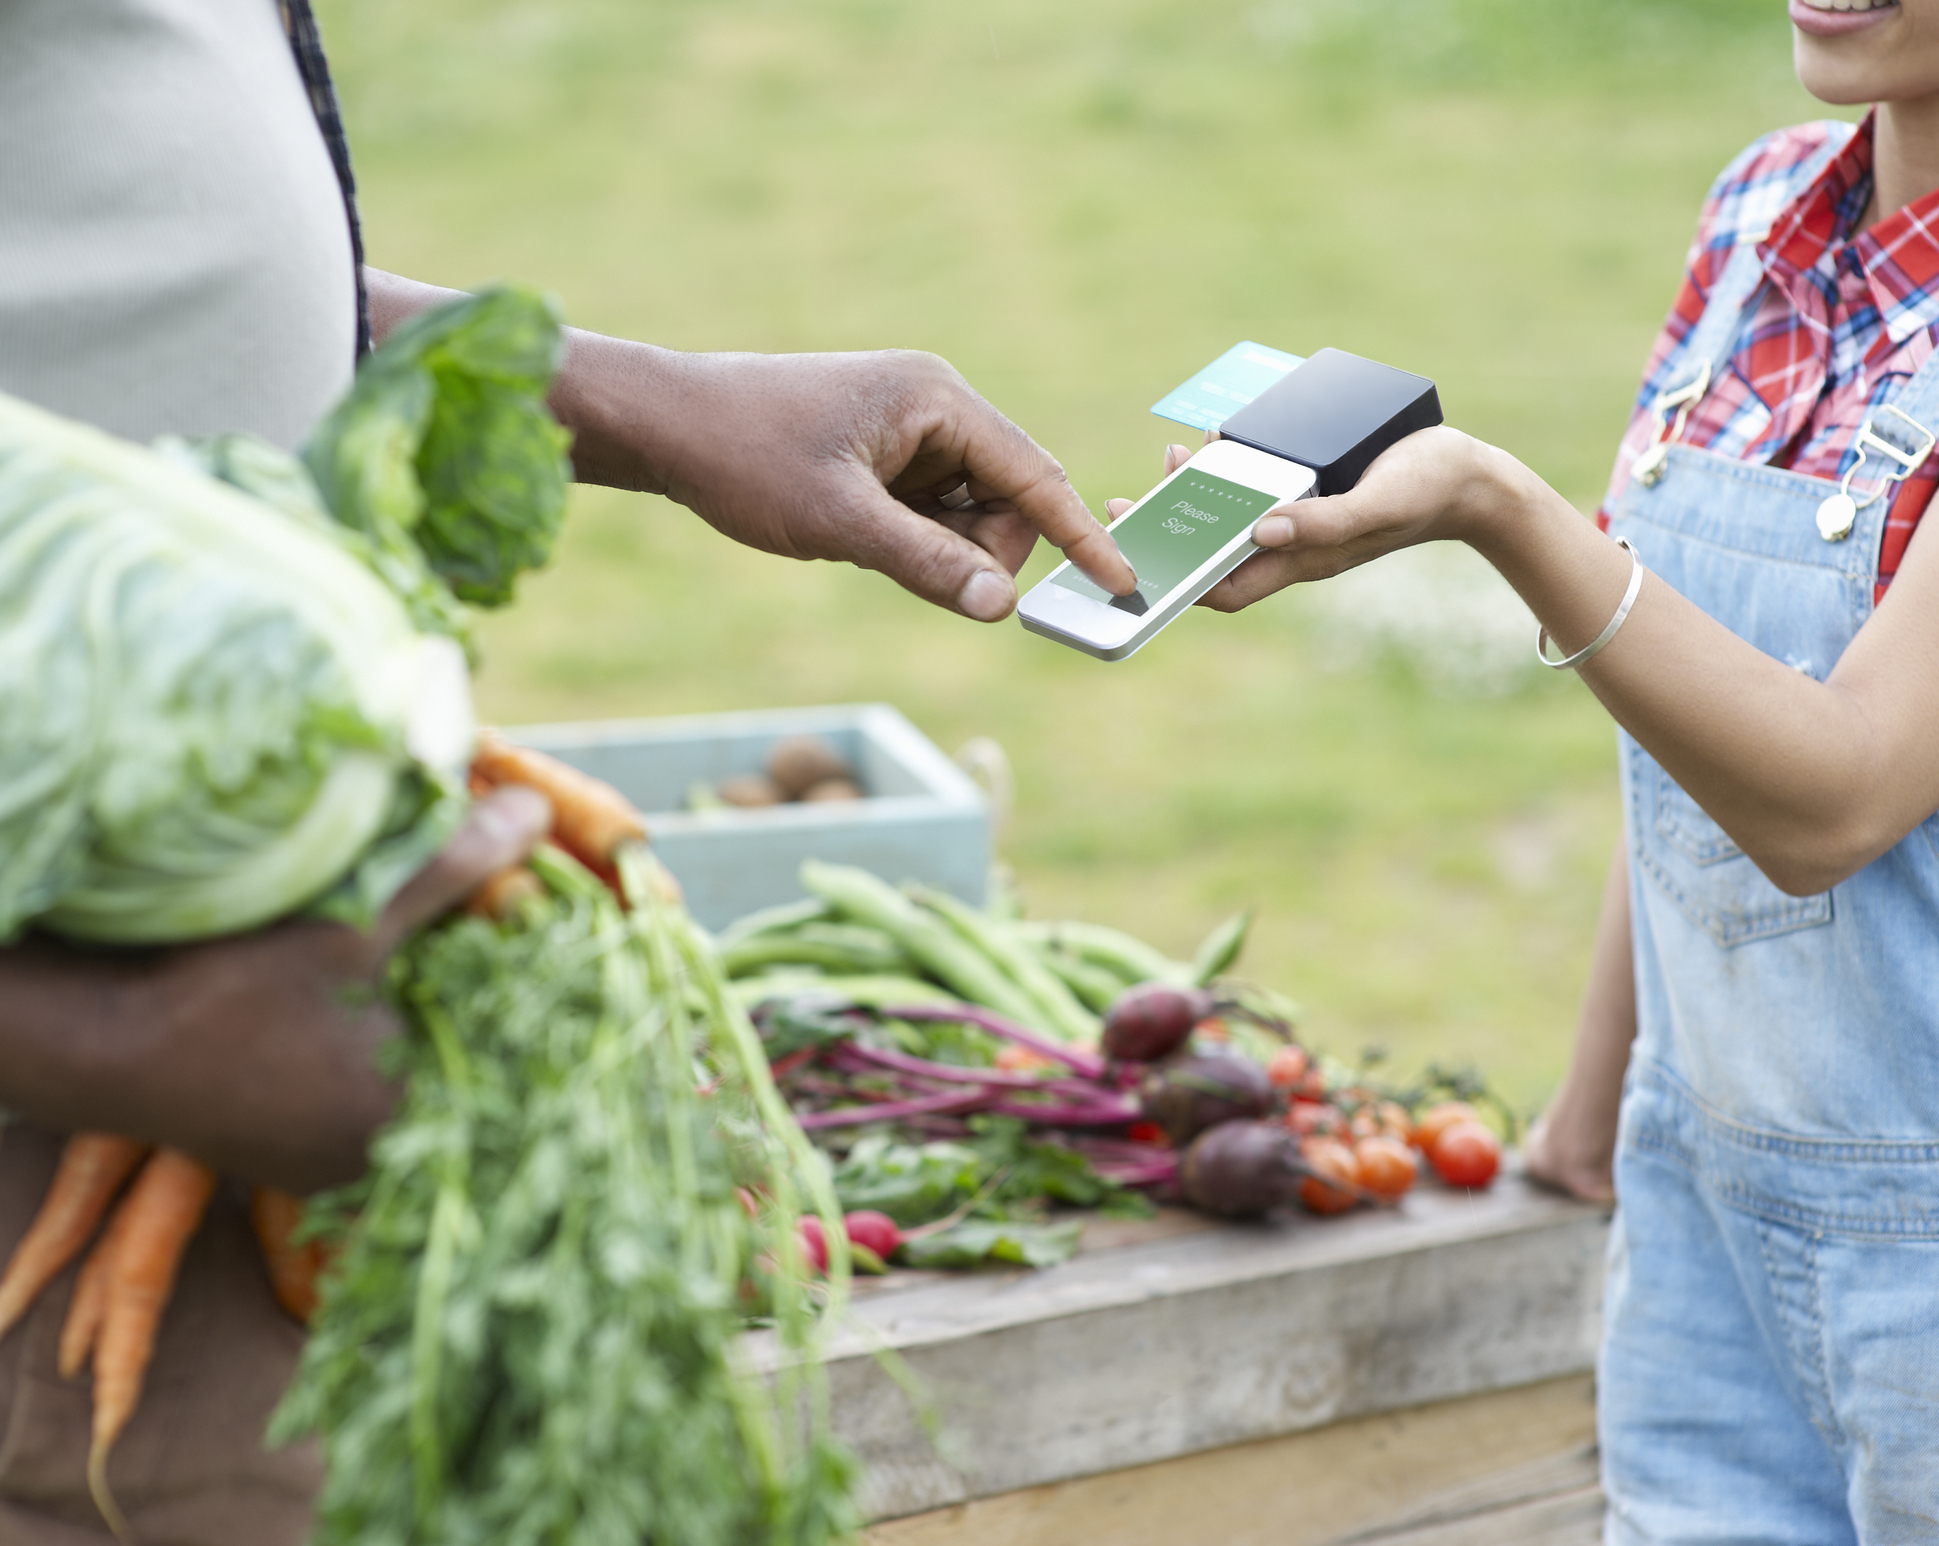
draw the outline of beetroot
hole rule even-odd
[[[885,1214],[871,1210],[856,1210],[845,1215],[844,1226],[850,1241],[872,1252],[885,1263],[893,1257],[901,1243],[901,1232],[895,1222]]]
[[[1247,1120],[1224,1122],[1199,1135],[1184,1155],[1180,1171],[1180,1187],[1185,1200],[1204,1211],[1230,1217],[1255,1217],[1294,1199],[1301,1181],[1298,1141],[1283,1125],[1268,1121]]]
[[[1233,1120],[1262,1117],[1274,1107],[1274,1092],[1263,1069],[1248,1059],[1224,1053],[1176,1057],[1146,1072],[1138,1092],[1144,1116],[1162,1127],[1175,1147],[1182,1147],[1210,1127]]]
[[[1213,996],[1201,989],[1152,982],[1133,987],[1116,997],[1104,1019],[1101,1045],[1110,1056],[1147,1063],[1169,1056],[1183,1046],[1194,1025],[1213,1013]]]

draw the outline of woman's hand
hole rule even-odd
[[[1259,519],[1252,536],[1264,551],[1249,558],[1202,598],[1199,605],[1233,613],[1292,583],[1328,578],[1400,548],[1439,539],[1472,539],[1505,473],[1514,465],[1501,453],[1448,426],[1437,426],[1406,437],[1378,457],[1349,493],[1280,504]],[[1192,454],[1185,446],[1172,445],[1166,451],[1165,474],[1175,472]],[[1113,519],[1129,508],[1131,500],[1111,500],[1106,506]]]

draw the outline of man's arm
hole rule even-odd
[[[302,1193],[350,1179],[362,1171],[368,1138],[389,1112],[395,1092],[376,1070],[376,1051],[399,1027],[378,989],[385,960],[409,934],[455,906],[487,876],[523,857],[550,820],[544,801],[526,789],[508,789],[478,803],[468,823],[446,851],[401,892],[369,935],[335,924],[301,920],[206,944],[135,954],[83,953],[41,940],[0,952],[0,1105],[50,1128],[107,1130],[183,1148],[225,1172]]]
[[[567,359],[552,392],[551,406],[574,437],[574,468],[580,480],[665,495],[691,508],[725,535],[762,550],[797,558],[842,560],[882,572],[919,596],[981,621],[1000,621],[1016,604],[1013,577],[1041,533],[1114,595],[1133,589],[1135,575],[1049,455],[934,355],[901,351],[791,355],[687,354],[571,329]],[[459,294],[367,268],[373,330],[379,339],[405,318]],[[965,483],[979,506],[958,515],[943,510],[938,498]]]

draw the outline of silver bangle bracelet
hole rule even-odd
[[[1545,651],[1549,636],[1545,627],[1538,628],[1537,659],[1545,666],[1558,671],[1578,667],[1602,650],[1614,637],[1628,616],[1639,594],[1645,571],[1635,547],[1625,538],[1616,538],[1617,545],[1631,555],[1632,566],[1626,590],[1612,617],[1600,634],[1581,650],[1560,660],[1550,659]]]

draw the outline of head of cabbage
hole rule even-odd
[[[144,449],[0,395],[0,940],[31,926],[94,942],[158,944],[237,931],[304,909],[366,922],[451,833],[460,817],[471,736],[463,648],[465,597],[488,604],[508,600],[516,574],[546,558],[564,508],[566,438],[542,403],[562,345],[552,306],[531,292],[500,287],[424,315],[386,341],[298,459],[242,436]]]

